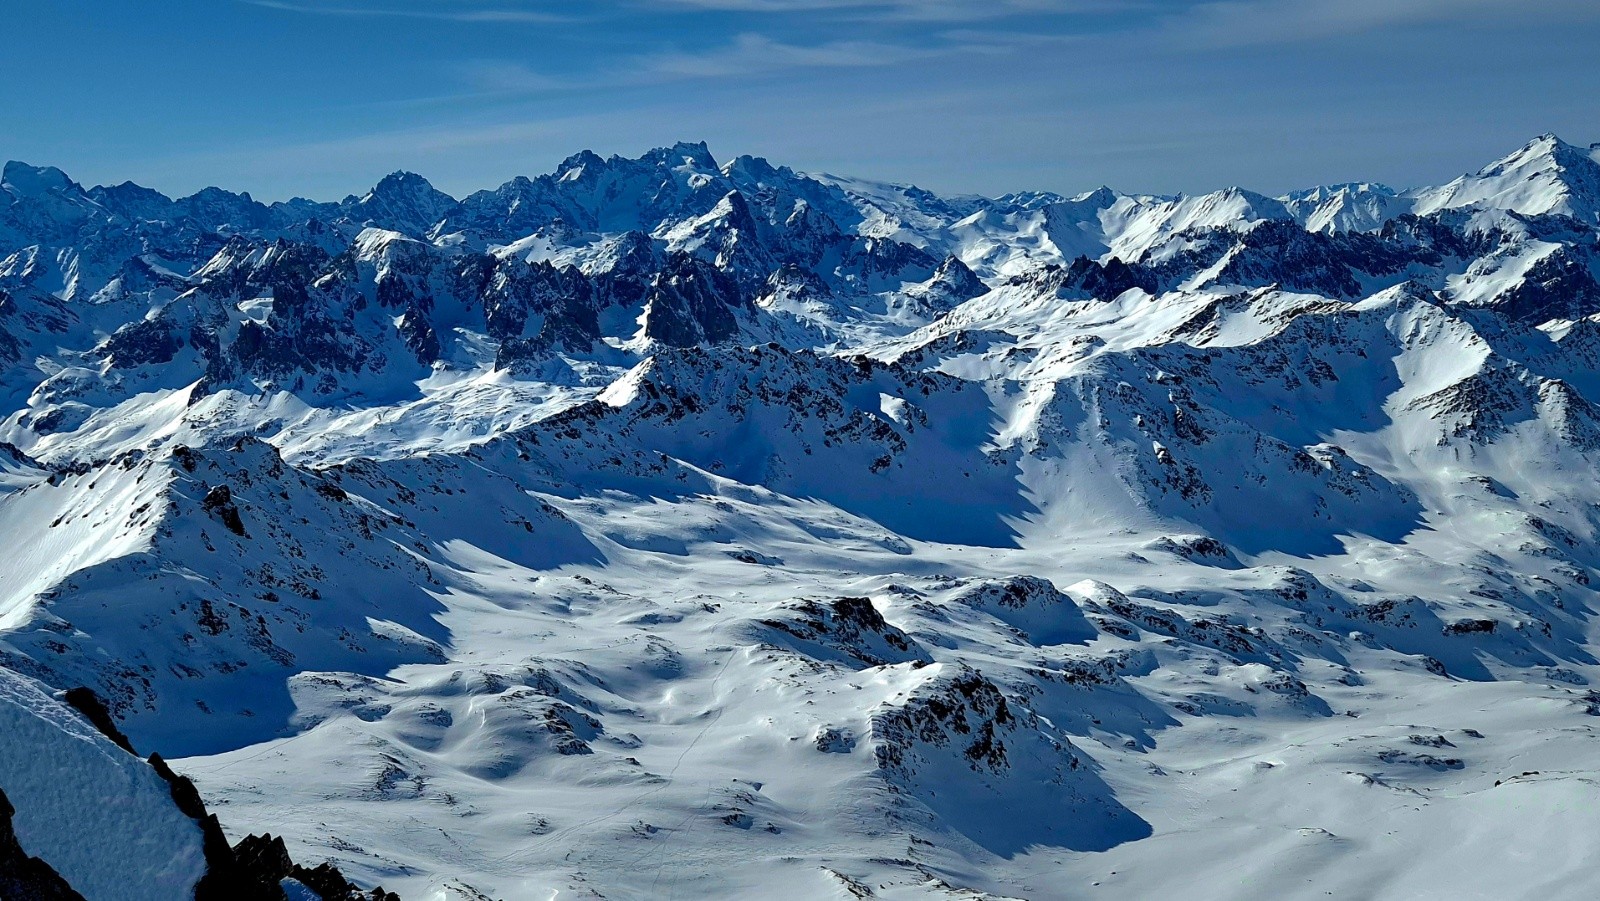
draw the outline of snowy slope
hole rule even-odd
[[[190,894],[206,870],[199,826],[173,805],[169,787],[151,768],[96,731],[76,713],[47,694],[37,682],[0,669],[0,786],[17,812],[12,824],[23,850],[45,861],[88,901],[119,899],[165,901]]]
[[[1583,836],[1592,833],[1600,559],[1600,173],[1594,152],[1545,136],[1477,173],[1434,188],[1323,186],[1272,198],[1238,188],[1189,197],[1093,192],[945,198],[910,186],[799,172],[748,156],[719,164],[704,144],[678,144],[631,159],[578,153],[552,172],[456,200],[405,172],[345,201],[265,204],[215,188],[176,201],[131,184],[85,189],[57,170],[8,164],[0,191],[0,690],[13,700],[0,774],[21,841],[90,898],[109,859],[198,879],[183,821],[97,854],[64,845],[40,821],[95,816],[95,791],[138,809],[154,782],[41,688],[92,687],[135,743],[179,759],[234,840],[270,831],[299,859],[420,899],[563,897],[1018,898],[1592,897]],[[57,761],[84,789],[54,801],[41,755]]]

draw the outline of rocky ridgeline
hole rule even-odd
[[[43,744],[29,746],[30,757],[6,762],[1,779],[41,809],[18,809],[0,789],[0,896],[17,901],[73,901],[105,897],[121,883],[136,897],[158,896],[191,882],[195,901],[289,901],[308,892],[324,901],[399,901],[394,893],[357,888],[329,863],[307,868],[292,861],[281,840],[269,835],[250,835],[231,845],[191,781],[173,771],[158,753],[142,762],[100,698],[91,689],[75,688],[54,697],[8,672],[0,689],[0,712],[13,736],[49,736]],[[116,813],[99,819],[103,829],[93,832],[60,831],[94,812],[69,806],[81,801],[105,806]],[[61,872],[30,852],[37,849],[61,862]],[[129,846],[145,848],[143,858],[118,857]],[[82,878],[80,893],[62,873]],[[19,817],[27,818],[26,831],[18,833]],[[139,835],[116,835],[122,829],[139,830]],[[47,727],[54,720],[66,728]],[[129,776],[140,788],[129,787]]]

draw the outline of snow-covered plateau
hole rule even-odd
[[[377,885],[409,901],[596,898],[979,899],[1595,898],[1600,805],[1600,205],[1600,151],[1547,136],[1443,187],[1323,186],[1290,194],[938,196],[918,188],[796,171],[683,143],[632,159],[578,153],[546,175],[455,199],[406,172],[341,201],[262,203],[215,187],[177,200],[133,184],[85,188],[57,169],[8,163],[0,180],[0,831],[0,897],[23,899],[356,899]]]

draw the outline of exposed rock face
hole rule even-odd
[[[83,897],[73,890],[59,874],[45,862],[35,857],[30,857],[19,844],[11,823],[16,810],[0,789],[0,897],[13,901],[83,901]]]
[[[399,901],[399,896],[380,887],[366,892],[348,882],[337,869],[326,863],[310,868],[292,862],[281,838],[265,834],[245,836],[233,849],[239,870],[257,884],[270,887],[262,898],[287,899],[287,894],[282,887],[283,881],[291,879],[314,892],[323,901]],[[245,898],[246,893],[219,896]]]
[[[896,779],[911,780],[926,763],[917,758],[935,751],[950,752],[973,769],[1000,775],[1009,769],[1006,739],[1023,725],[1000,690],[975,671],[967,670],[925,687],[899,707],[881,713],[873,719],[873,733],[878,742],[875,748],[880,767]]]
[[[684,347],[724,341],[739,333],[738,311],[748,307],[748,301],[742,301],[738,286],[718,269],[686,256],[675,256],[667,261],[666,267],[657,275],[646,298],[644,335],[671,346]]]
[[[762,620],[763,624],[801,643],[815,656],[848,660],[859,666],[873,666],[914,662],[931,663],[931,657],[901,630],[888,623],[867,598],[848,597],[826,602],[803,600],[786,605],[769,618]],[[825,649],[819,655],[814,646]]]
[[[195,901],[292,901],[282,885],[290,878],[315,892],[323,901],[400,901],[397,895],[376,888],[366,892],[349,883],[337,869],[326,863],[310,869],[292,861],[281,839],[268,835],[249,835],[231,847],[216,816],[209,811],[192,781],[174,772],[159,754],[151,754],[147,765],[168,785],[172,804],[201,829],[206,869],[192,891]],[[10,826],[14,810],[0,791],[0,893],[0,897],[22,901],[52,901],[82,898],[46,862],[24,856]],[[64,700],[115,744],[133,756],[133,746],[116,726],[103,702],[88,688],[73,688],[64,694]]]
[[[1056,644],[1074,642],[1086,642],[1096,636],[1094,628],[1085,618],[1072,598],[1060,591],[1047,580],[1029,576],[1017,576],[1005,580],[981,582],[958,591],[952,601],[987,613],[1020,629],[1036,644]]]

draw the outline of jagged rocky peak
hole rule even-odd
[[[398,170],[383,177],[359,202],[366,204],[401,198],[412,198],[437,201],[442,204],[453,203],[454,199],[440,192],[424,177],[416,173],[403,170]]]
[[[1282,199],[1291,215],[1309,231],[1333,233],[1346,232],[1368,232],[1380,228],[1383,224],[1406,210],[1408,201],[1391,188],[1376,183],[1348,183],[1322,186],[1289,194]]]
[[[559,183],[593,183],[599,180],[627,174],[658,174],[681,170],[690,174],[718,174],[718,166],[706,142],[678,142],[672,145],[655,148],[634,159],[616,155],[602,157],[589,150],[579,151],[556,167],[555,178]]]
[[[769,181],[783,180],[794,177],[794,171],[786,167],[775,167],[765,158],[745,154],[737,156],[723,165],[721,171],[726,177],[751,183],[759,183]]]
[[[587,175],[591,174],[590,170],[605,166],[606,160],[590,150],[585,149],[569,157],[555,168],[555,177],[561,181],[576,181],[582,179]]]
[[[353,214],[359,221],[416,236],[425,235],[449,216],[460,205],[454,198],[437,189],[425,178],[414,173],[398,171],[385,177],[356,203]]]
[[[651,285],[643,316],[643,336],[667,345],[683,347],[706,343],[715,344],[739,335],[739,313],[753,309],[753,304],[732,279],[716,267],[687,254],[679,253],[669,257]]]
[[[82,188],[60,169],[52,166],[35,166],[15,160],[6,162],[0,176],[0,188],[17,197],[37,197],[48,194],[82,193]]]
[[[577,269],[569,266],[559,269],[547,262],[526,263],[515,260],[500,260],[496,266],[482,297],[487,334],[501,342],[500,368],[513,359],[525,359],[557,347],[580,353],[601,339],[597,302],[592,282]]]
[[[967,300],[987,292],[988,287],[958,256],[946,256],[935,271],[931,279],[941,291],[950,297],[962,301]]]
[[[185,217],[221,232],[247,232],[254,229],[269,229],[279,223],[271,209],[255,200],[246,192],[237,193],[214,187],[206,187],[195,193],[172,202],[172,208],[178,216]]]
[[[705,141],[697,142],[678,142],[669,147],[657,148],[645,154],[640,161],[658,162],[663,165],[674,168],[681,166],[686,166],[701,171],[716,171],[718,166]]]
[[[158,191],[138,185],[131,181],[126,181],[114,186],[99,186],[89,189],[88,195],[105,208],[134,220],[159,220],[172,215],[175,201]]]
[[[92,221],[102,210],[79,185],[58,168],[48,166],[40,167],[12,160],[6,164],[0,178],[0,253],[5,253],[34,244],[47,244],[69,239],[77,229]]]

